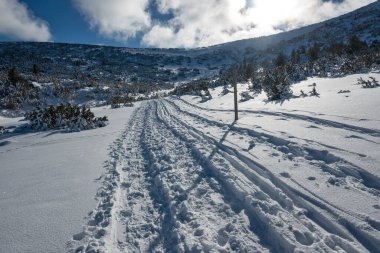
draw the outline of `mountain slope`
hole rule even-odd
[[[263,37],[232,42],[206,48],[188,49],[139,49],[84,45],[75,45],[55,43],[0,43],[0,71],[7,71],[10,67],[15,66],[22,72],[30,72],[33,64],[37,64],[44,74],[62,78],[73,78],[79,74],[90,76],[97,80],[110,81],[129,81],[133,80],[148,81],[158,84],[168,82],[181,82],[215,74],[222,68],[241,62],[243,58],[252,59],[259,63],[272,59],[274,54],[281,51],[289,53],[293,49],[302,45],[308,47],[316,43],[327,45],[332,42],[345,41],[353,34],[365,40],[370,44],[375,41],[380,41],[380,2],[377,1],[369,5],[339,17],[330,20],[291,31]]]
[[[234,51],[237,58],[245,57],[255,59],[258,63],[263,61],[260,57],[265,58],[269,55],[273,56],[273,53],[284,52],[289,55],[292,49],[296,49],[302,46],[309,47],[316,43],[323,45],[328,45],[332,43],[343,42],[347,43],[350,36],[355,35],[370,45],[374,42],[380,43],[380,0],[354,11],[338,17],[319,23],[311,25],[290,31],[263,37],[232,42],[212,47],[211,48]]]

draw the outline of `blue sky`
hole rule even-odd
[[[138,43],[129,40],[128,43],[122,42],[121,43],[114,40],[105,38],[97,33],[96,31],[92,30],[86,22],[81,16],[81,15],[68,0],[24,0],[24,1],[32,11],[33,10],[34,15],[49,22],[50,29],[53,36],[52,40],[62,42],[79,43],[88,44],[86,43],[95,44],[119,45],[138,46]]]
[[[324,20],[343,14],[375,1],[373,0],[239,0],[209,0],[205,1],[193,0],[0,0],[0,41],[45,41],[135,47],[184,47],[188,48],[213,45],[230,41],[272,34],[280,32],[279,27],[288,30]]]
[[[30,10],[35,16],[48,22],[52,37],[52,41],[59,42],[86,44],[101,44],[113,46],[118,46],[139,47],[140,45],[137,39],[131,39],[127,41],[117,41],[111,38],[107,38],[97,33],[96,30],[90,28],[87,22],[83,18],[80,13],[69,0],[23,0],[22,2],[26,4]],[[16,36],[12,36],[4,34],[0,34],[0,40],[5,41],[10,41],[19,40]]]

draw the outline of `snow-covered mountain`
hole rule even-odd
[[[314,24],[297,29],[273,35],[256,38],[237,41],[223,44],[211,47],[212,48],[219,48],[233,50],[239,50],[246,53],[253,51],[257,52],[274,48],[279,48],[284,51],[286,51],[287,47],[294,48],[299,45],[304,45],[306,46],[315,43],[328,44],[339,41],[346,42],[350,36],[354,34],[365,41],[370,44],[374,41],[380,41],[380,0],[349,13],[323,22]]]
[[[380,121],[377,109],[380,105],[380,1],[337,18],[284,33],[197,49],[141,49],[55,43],[0,43],[0,252],[68,252],[72,253],[157,252],[246,252],[293,253],[297,252],[356,253],[380,252]],[[281,51],[286,61],[291,51],[305,49],[299,62],[280,65],[276,63]],[[344,54],[332,57],[322,50],[332,43],[347,43]],[[241,62],[253,63],[256,67],[246,79],[238,80],[238,71],[245,72],[244,65],[219,72]],[[226,77],[234,76],[238,96],[239,120],[234,120],[232,81]],[[324,54],[316,60],[307,59],[307,55],[317,42]],[[353,34],[359,42],[359,50],[350,52]],[[136,101],[147,96],[156,95],[147,101]],[[271,99],[274,93],[284,95]],[[133,107],[117,107],[133,103]],[[214,77],[206,80],[196,80],[204,77]],[[18,114],[27,117],[11,118]]]
[[[190,49],[157,49],[151,48],[143,49],[55,43],[31,43],[27,42],[5,43],[0,43],[0,70],[3,72],[14,66],[22,73],[29,73],[35,63],[45,75],[57,78],[68,78],[75,79],[79,77],[90,78],[100,81],[147,81],[157,84],[181,82],[212,75],[223,69],[240,62],[244,59],[250,59],[258,63],[269,61],[279,52],[283,52],[288,56],[293,49],[303,46],[307,48],[316,43],[326,46],[333,42],[346,42],[350,36],[354,34],[369,44],[380,44],[380,2],[377,1],[369,5],[347,14],[333,19],[294,30],[269,36],[232,42],[204,48]]]

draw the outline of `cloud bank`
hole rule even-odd
[[[107,37],[114,38],[121,40],[127,40],[132,37],[135,37],[137,32],[145,30],[149,28],[151,24],[150,15],[147,11],[149,0],[73,0],[75,5],[84,16],[91,27],[99,30],[99,33]]]
[[[349,0],[339,1],[317,0],[210,0],[204,1],[192,0],[73,0],[78,8],[85,16],[91,27],[98,29],[99,33],[107,37],[124,41],[140,35],[142,45],[158,47],[194,47],[207,46],[237,40],[272,34],[297,28],[306,25],[322,21],[348,12],[375,1],[373,0]],[[152,5],[156,9],[152,12]],[[159,18],[163,16],[168,18]]]
[[[48,23],[36,17],[28,10],[27,6],[23,4],[17,0],[0,0],[0,34],[11,36],[19,39],[31,41],[49,41],[52,36],[49,30]]]

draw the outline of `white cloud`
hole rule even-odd
[[[0,0],[0,34],[4,34],[10,36],[15,37],[19,39],[31,41],[49,41],[52,37],[49,30],[48,24],[44,21],[36,17],[28,10],[26,6],[17,0]]]
[[[246,7],[246,0],[211,0],[207,1],[189,0],[184,1],[172,0],[158,0],[158,9],[163,13],[172,12],[174,18],[170,20],[165,24],[157,24],[148,32],[143,36],[143,43],[150,45],[162,47],[168,46],[185,47],[204,46],[223,42],[243,37],[252,37],[252,31],[254,24],[246,15],[242,10]]]
[[[85,17],[92,28],[97,28],[100,34],[104,36],[121,40],[126,40],[135,36],[137,32],[141,31],[149,27],[151,22],[149,13],[146,10],[150,0],[73,0],[75,4]]]
[[[144,35],[143,41],[146,45],[162,47],[191,47],[206,46],[236,40],[272,34],[277,33],[283,30],[289,30],[337,16],[375,1],[373,0],[347,0],[341,3],[325,2],[321,0],[213,0],[206,1],[190,0],[183,1],[178,0],[157,0],[158,4],[158,10],[162,13],[172,13],[174,18],[165,23],[159,23],[153,26],[151,30]]]
[[[126,40],[136,35],[137,31],[142,33],[141,43],[149,46],[166,47],[192,47],[207,46],[235,40],[267,35],[322,21],[348,12],[375,1],[373,0],[346,0],[340,3],[320,0],[210,0],[204,1],[192,0],[74,0],[86,16],[91,26],[98,27],[101,34],[117,39]],[[149,1],[155,1],[159,14],[170,14],[169,20],[160,20],[156,17],[152,17],[148,10]]]

